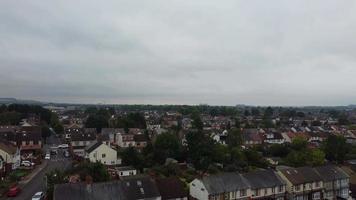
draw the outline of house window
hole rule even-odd
[[[342,194],[341,194],[344,198],[348,197],[349,190],[347,189],[343,189],[342,192]]]
[[[301,195],[297,196],[296,195],[295,200],[303,200],[303,196]]]
[[[300,191],[301,189],[301,185],[297,185],[296,187],[295,185],[295,191]]]
[[[320,192],[316,192],[315,194],[314,192],[312,196],[313,200],[319,200],[320,198]]]
[[[283,192],[284,190],[284,186],[279,186],[278,188],[278,192]]]
[[[272,192],[274,195],[275,191],[275,187],[272,187]]]
[[[247,190],[244,189],[240,190],[240,197],[246,196],[246,191]]]
[[[106,156],[106,154],[102,154],[102,158],[105,158]]]
[[[341,181],[341,185],[344,186],[348,186],[348,179],[342,179]]]
[[[255,191],[256,196],[260,196],[260,190],[258,189],[256,189],[256,193]]]
[[[315,185],[317,188],[320,187],[320,182],[316,182]]]
[[[205,189],[203,188],[201,188],[201,191],[205,191]]]
[[[267,189],[265,187],[264,191],[264,195],[267,195]]]

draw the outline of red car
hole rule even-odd
[[[7,193],[7,196],[10,197],[14,197],[18,195],[20,193],[21,189],[17,186],[12,186]]]

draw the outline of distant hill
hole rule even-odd
[[[43,104],[42,102],[33,100],[25,100],[13,98],[0,98],[0,104],[36,104],[40,105],[38,104]]]

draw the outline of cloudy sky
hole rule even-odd
[[[259,105],[342,105],[356,103],[356,0],[266,0],[191,0],[111,0],[101,1],[79,0],[38,1],[32,0],[0,0],[0,97],[10,97],[58,102],[91,103],[197,104],[230,105],[242,104]]]

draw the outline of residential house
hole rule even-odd
[[[313,132],[308,134],[310,137],[308,141],[308,142],[321,143],[328,137],[328,134],[324,132]]]
[[[137,170],[134,168],[130,166],[125,166],[121,167],[117,167],[115,168],[116,172],[119,177],[132,176],[137,175]]]
[[[283,200],[285,199],[286,191],[286,184],[284,180],[275,172],[272,170],[259,170],[257,171],[244,174],[243,173],[243,177],[247,180],[249,184],[251,189],[252,199],[258,199]]]
[[[287,198],[291,200],[318,200],[323,199],[323,184],[322,177],[311,167],[289,168],[287,168],[278,170],[278,173],[287,184],[287,188],[286,189],[288,193]]]
[[[136,134],[135,136],[134,134],[135,148],[138,148],[136,149],[141,150],[145,147],[147,146],[148,140],[147,136],[144,134]]]
[[[20,150],[18,147],[11,143],[7,141],[0,140],[0,177],[4,176],[5,175],[13,170],[17,169],[20,165],[21,160],[20,155]]]
[[[0,139],[7,141],[15,145],[21,149],[21,151],[32,151],[41,150],[42,148],[42,137],[41,128],[39,127],[33,126],[29,127],[9,126],[4,126],[0,127]]]
[[[17,135],[17,141],[19,148],[20,146],[21,151],[30,151],[41,150],[42,148],[42,136],[41,131],[37,132],[20,131],[16,133]]]
[[[117,140],[118,134],[123,133],[124,131],[124,129],[118,128],[102,128],[101,133],[101,135],[107,138],[109,138],[110,143],[114,145],[117,145]]]
[[[282,144],[286,142],[286,141],[280,132],[272,131],[267,131],[264,135],[264,143],[271,144]]]
[[[71,147],[74,154],[78,156],[84,157],[85,155],[85,148],[91,144],[96,141],[96,135],[92,133],[88,133],[81,132],[74,134],[71,135]]]
[[[130,147],[134,147],[135,145],[134,134],[122,132],[121,132],[117,134],[117,143],[118,147],[125,148]]]
[[[188,193],[184,187],[184,183],[182,181],[175,177],[170,177],[168,178],[164,178],[156,179],[156,183],[159,191],[162,198],[162,200],[188,200]]]
[[[332,165],[324,165],[326,166],[321,166],[314,168],[319,174],[322,178],[324,190],[324,194],[322,198],[331,200],[340,198],[347,199],[349,198],[349,180],[350,176],[344,171],[340,168],[336,166]]]
[[[248,182],[241,174],[231,172],[229,173],[225,173],[208,176],[206,176],[200,179],[195,179],[189,184],[190,192],[190,196],[196,199],[201,200],[216,200],[225,199],[229,200],[240,199],[249,199],[251,196],[251,191],[250,186]]]
[[[259,145],[263,143],[263,133],[261,132],[257,129],[244,129],[242,133],[242,136],[243,144],[247,146]]]
[[[121,159],[119,158],[118,157],[117,151],[113,149],[109,146],[104,143],[100,142],[95,142],[85,148],[86,153],[85,157],[91,161],[89,162],[99,162],[105,165],[117,165],[121,164]]]
[[[123,192],[125,195],[127,199],[132,200],[143,199],[156,200],[160,200],[162,199],[156,184],[150,177],[146,176],[140,177],[142,176],[129,176],[124,178],[122,181],[122,186]]]

